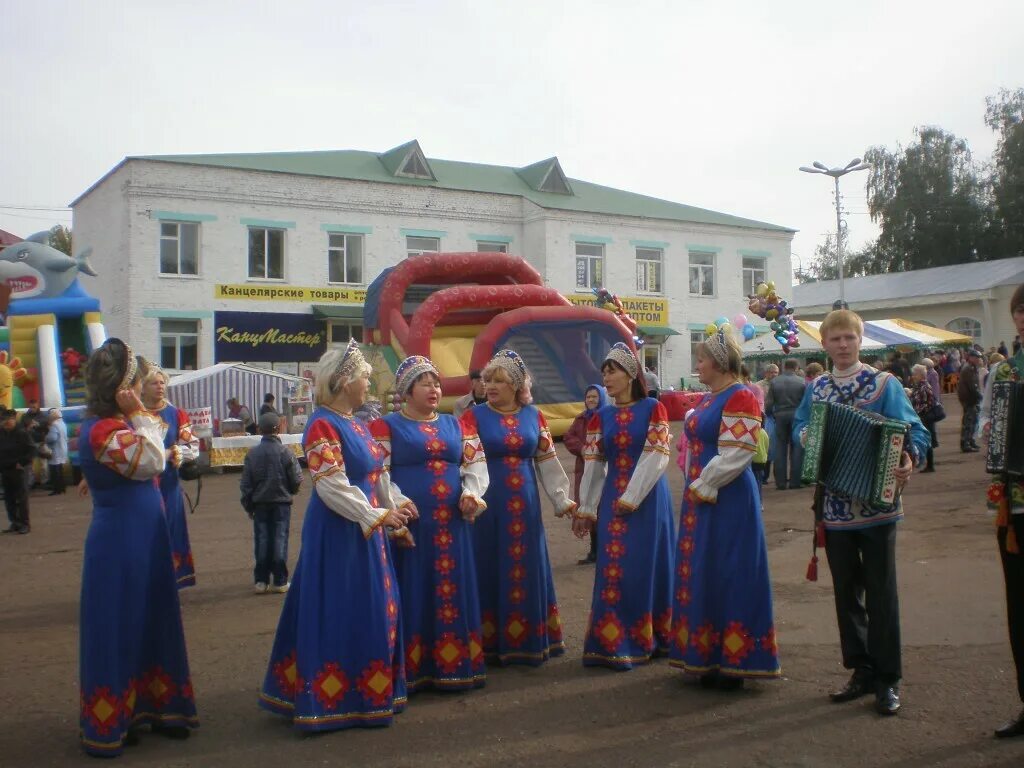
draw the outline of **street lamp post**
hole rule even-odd
[[[839,301],[845,304],[844,278],[842,244],[842,211],[839,187],[839,179],[848,173],[867,169],[871,167],[869,163],[864,162],[859,158],[854,158],[844,167],[829,168],[818,161],[813,161],[812,167],[802,166],[798,170],[809,173],[826,175],[834,178],[836,215],[837,221],[836,242],[839,291]]]

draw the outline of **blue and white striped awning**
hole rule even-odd
[[[285,399],[295,399],[296,389],[308,386],[307,380],[300,377],[237,363],[220,363],[209,367],[184,373],[171,379],[168,385],[167,399],[181,409],[210,407],[215,422],[227,417],[228,411],[226,403],[229,398],[237,397],[240,403],[248,407],[254,418],[258,415],[265,393],[273,393],[278,410],[282,410]]]

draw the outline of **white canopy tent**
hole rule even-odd
[[[170,402],[182,409],[211,407],[214,424],[228,415],[227,400],[235,396],[240,403],[248,407],[254,418],[258,418],[259,409],[267,392],[275,395],[275,404],[278,411],[283,411],[285,400],[309,399],[309,383],[306,379],[296,376],[254,367],[239,363],[220,363],[209,367],[175,376],[169,383],[167,397]]]

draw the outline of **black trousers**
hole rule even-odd
[[[1011,554],[1006,552],[1006,541],[1007,529],[1001,528],[998,533],[998,542],[1003,568],[1005,582],[1010,643],[1016,670],[1018,696],[1024,703],[1024,514],[1011,515],[1010,524],[1014,526],[1018,543],[1022,550],[1019,554]]]
[[[29,514],[27,493],[25,487],[25,474],[23,469],[12,467],[0,470],[0,481],[2,481],[6,511],[12,528],[29,528]]]
[[[887,523],[864,529],[826,532],[826,552],[832,576],[844,667],[870,672],[880,684],[895,685],[902,677],[899,610],[895,560],[896,523]]]

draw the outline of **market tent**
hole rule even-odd
[[[308,381],[301,377],[253,367],[238,363],[220,363],[195,371],[190,371],[172,378],[168,385],[167,399],[181,409],[210,407],[215,423],[228,415],[226,401],[232,397],[237,397],[240,403],[248,407],[256,419],[266,393],[274,393],[276,406],[279,411],[283,410],[285,398],[295,400],[298,390],[303,390],[303,399],[308,399]]]
[[[865,320],[862,351],[866,353],[879,353],[896,349],[907,350],[921,348],[931,348],[947,345],[966,346],[973,342],[970,337],[903,319]],[[824,355],[819,330],[821,322],[798,320],[800,346],[785,354],[771,333],[753,338],[742,345],[744,359],[795,357],[820,357]]]

